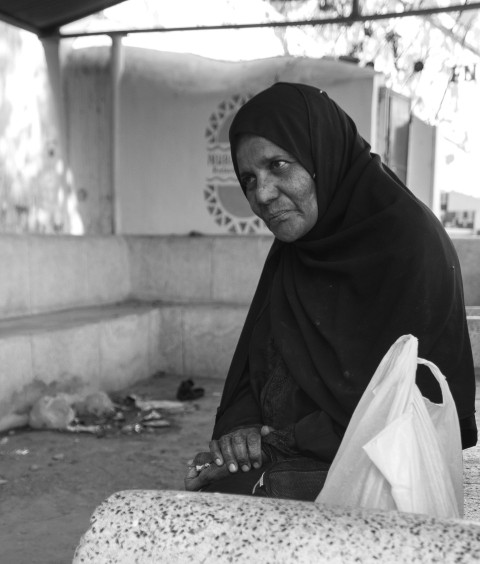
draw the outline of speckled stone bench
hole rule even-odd
[[[459,563],[480,562],[480,525],[461,520],[439,520],[425,516],[401,513],[331,508],[312,503],[216,494],[140,490],[116,493],[99,506],[92,517],[90,528],[82,538],[75,554],[73,563],[120,564],[231,562],[294,563],[403,563]]]

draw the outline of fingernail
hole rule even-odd
[[[229,471],[232,472],[236,472],[237,468],[235,464],[234,465],[233,463],[229,465]]]
[[[219,466],[221,466],[223,463],[224,462],[220,459],[218,457],[215,461],[215,463]]]
[[[260,468],[260,464],[257,462],[256,461],[253,465],[255,469],[256,467],[256,469]]]
[[[249,471],[249,469],[250,469],[248,465],[243,465],[242,467],[242,471],[245,472]]]

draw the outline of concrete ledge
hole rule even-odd
[[[172,304],[127,302],[114,305],[74,309],[53,313],[0,320],[0,429],[2,419],[10,414],[26,411],[43,393],[75,392],[82,388],[102,389],[108,391],[118,390],[134,382],[148,377],[157,371],[164,371],[180,375],[192,375],[225,378],[247,311],[247,307],[224,304]]]
[[[464,237],[458,237],[452,236],[452,240],[458,255],[461,267],[464,287],[465,303],[469,306],[480,305],[480,237],[476,236]]]
[[[208,562],[225,563],[229,562],[296,563],[341,564],[378,562],[387,563],[455,563],[478,562],[480,558],[480,525],[460,520],[437,520],[424,515],[335,508],[312,503],[228,495],[166,491],[125,491],[113,495],[98,508],[92,517],[90,527],[81,540],[74,556],[73,564],[94,562],[98,564],[163,563]]]

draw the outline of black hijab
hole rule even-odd
[[[319,210],[317,223],[307,235],[290,244],[275,240],[266,262],[229,371],[217,417],[217,423],[227,408],[234,403],[240,380],[247,363],[252,330],[270,291],[270,323],[275,343],[292,375],[303,390],[340,428],[345,428],[363,392],[383,356],[399,336],[411,333],[419,339],[419,356],[434,362],[447,378],[461,419],[470,419],[474,413],[475,381],[471,349],[466,321],[461,273],[454,247],[439,221],[370,150],[370,146],[358,133],[354,122],[323,91],[307,85],[278,83],[253,98],[239,110],[230,128],[230,139],[233,162],[237,174],[236,150],[241,135],[252,134],[264,137],[293,155],[314,179]],[[419,370],[417,380],[423,394],[435,401],[439,401],[437,386],[433,379]]]

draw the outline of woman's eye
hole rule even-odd
[[[272,169],[279,169],[283,168],[288,164],[287,161],[283,160],[275,160],[271,162],[270,165]]]
[[[241,186],[242,186],[244,190],[249,190],[255,187],[255,177],[253,176],[243,176],[241,180]]]

